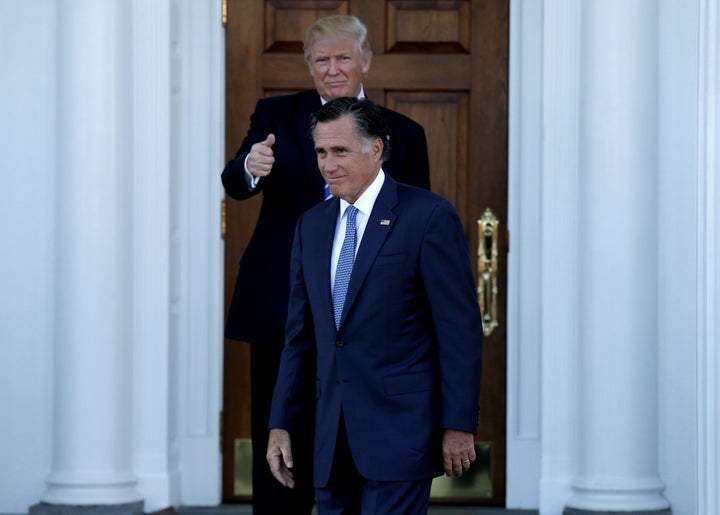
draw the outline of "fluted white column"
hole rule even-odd
[[[658,400],[656,274],[657,227],[658,3],[654,0],[607,0],[582,3],[579,157],[578,197],[578,278],[578,365],[579,427],[578,472],[572,484],[574,494],[567,504],[566,513],[601,512],[669,512],[669,504],[662,494],[664,487],[658,476]]]
[[[41,499],[45,505],[139,505],[141,514],[142,505],[132,470],[131,380],[132,318],[132,232],[132,162],[130,121],[132,30],[128,3],[118,0],[64,0],[58,7],[58,62],[62,64],[58,72],[58,156],[56,163],[35,163],[36,166],[57,166],[56,228],[56,312],[54,384],[53,447],[51,472]]]
[[[573,415],[576,397],[577,325],[577,269],[578,223],[577,219],[578,137],[579,104],[578,99],[579,42],[581,35],[579,24],[581,3],[576,0],[547,0],[543,2],[543,22],[542,64],[543,68],[542,99],[543,148],[542,153],[542,198],[541,232],[542,252],[540,261],[542,278],[542,355],[542,449],[539,509],[540,514],[559,514],[571,493],[571,481],[574,470],[574,453],[577,441]]]

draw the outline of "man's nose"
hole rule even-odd
[[[337,168],[337,165],[335,159],[330,156],[327,156],[323,161],[322,167],[323,171],[327,172],[331,172]]]
[[[338,63],[336,59],[330,59],[329,68],[328,72],[333,75],[338,73],[339,67],[338,68]]]

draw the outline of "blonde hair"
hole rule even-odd
[[[310,63],[312,47],[316,42],[321,41],[341,39],[350,39],[356,41],[357,49],[363,59],[369,59],[372,55],[372,51],[368,39],[368,32],[366,26],[357,17],[348,15],[330,15],[317,20],[310,25],[307,30],[303,45],[305,61]]]

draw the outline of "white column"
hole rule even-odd
[[[52,466],[42,501],[48,505],[126,505],[141,504],[132,469],[131,379],[132,319],[132,179],[131,114],[127,108],[132,99],[130,62],[132,34],[128,4],[122,1],[64,0],[58,7],[58,137],[56,239],[56,310],[53,445]]]
[[[172,52],[171,43],[171,0],[132,0],[133,52],[132,76],[133,92],[133,210],[134,214],[133,243],[135,249],[133,265],[134,297],[132,303],[134,309],[133,362],[133,383],[136,394],[133,399],[134,471],[138,479],[138,488],[145,500],[145,511],[151,512],[180,504],[181,493],[178,484],[177,447],[172,440],[174,411],[170,405],[173,389],[171,367],[173,358],[170,325],[170,221],[171,163],[170,143],[171,119],[170,85]]]
[[[654,0],[582,2],[579,172],[578,185],[578,266],[578,367],[579,425],[578,472],[572,484],[574,494],[567,504],[566,513],[591,512],[637,512],[670,511],[658,476],[657,285],[657,137],[658,103],[657,69],[658,3]]]

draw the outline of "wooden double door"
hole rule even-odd
[[[476,444],[480,458],[475,474],[459,479],[440,478],[433,486],[432,502],[502,505],[505,499],[506,423],[506,335],[507,173],[509,0],[227,0],[226,42],[226,158],[233,156],[247,131],[250,116],[258,98],[313,88],[301,50],[306,27],[319,17],[331,14],[356,14],[368,27],[373,54],[372,67],[363,84],[368,97],[419,122],[425,129],[428,142],[432,190],[452,201],[462,218],[471,252],[478,251],[476,273],[479,301],[487,320],[483,364],[480,417]],[[252,494],[248,487],[250,435],[249,346],[226,339],[224,355],[223,448],[223,500],[245,500]],[[225,207],[225,305],[227,310],[240,258],[252,232],[261,198],[238,202],[228,198]]]

